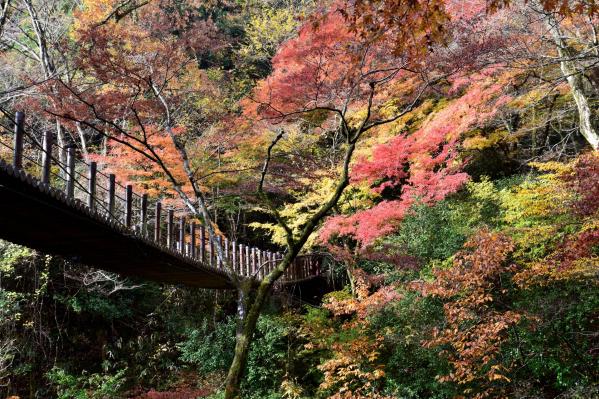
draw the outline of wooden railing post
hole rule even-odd
[[[140,220],[141,226],[141,232],[142,236],[146,237],[147,235],[147,227],[148,205],[148,195],[149,194],[145,193],[142,195],[141,202],[141,213],[140,217],[141,221]]]
[[[97,167],[97,163],[92,161],[89,165],[88,182],[88,206],[93,212],[95,209],[96,184]]]
[[[222,239],[222,237],[221,236],[217,236],[217,239],[218,251],[215,251],[216,253],[217,262],[216,265],[217,268],[223,268],[224,264],[224,259],[219,259],[219,254],[223,252]]]
[[[190,255],[194,260],[196,257],[196,226],[195,221],[192,221],[190,225]]]
[[[209,235],[209,250],[210,252],[209,257],[210,257],[209,261],[209,265],[212,267],[214,267],[215,266],[214,261],[215,261],[214,250],[214,244],[212,235]]]
[[[199,257],[200,255],[200,261],[203,262],[205,261],[205,244],[206,246],[205,237],[205,226],[201,224],[200,229],[200,252]]]
[[[167,247],[171,250],[173,246],[173,241],[174,225],[173,227],[174,219],[174,212],[172,209],[168,209],[167,214]]]
[[[242,244],[238,244],[239,267],[239,274],[243,276],[245,276],[244,257],[244,247]]]
[[[49,131],[44,131],[43,136],[43,143],[42,166],[42,183],[48,185],[50,184],[51,166],[53,139],[52,133]]]
[[[116,176],[113,174],[109,174],[109,178],[108,197],[108,208],[109,216],[112,220],[115,216],[115,209],[116,187]]]
[[[251,272],[250,253],[250,247],[246,245],[244,249],[245,249],[245,256],[246,272],[246,276],[251,276],[252,270]]]
[[[71,147],[67,147],[67,176],[66,193],[68,198],[74,198],[75,173],[75,148]]]
[[[126,185],[125,208],[125,223],[127,228],[131,228],[132,224],[132,211],[133,193],[133,189],[132,185],[128,184],[130,185]]]
[[[14,138],[13,159],[13,167],[17,169],[21,169],[22,167],[23,145],[24,135],[24,126],[25,116],[24,112],[18,111],[15,115],[15,134]]]
[[[229,260],[229,241],[227,237],[225,237],[224,240],[224,258],[223,267],[226,267]]]
[[[232,269],[235,273],[239,274],[238,266],[237,251],[237,245],[235,241],[231,241],[231,257]]]
[[[178,239],[179,243],[179,252],[184,255],[185,255],[185,219],[184,217],[180,217],[179,222],[179,235]]]
[[[161,203],[159,200],[156,204],[155,215],[154,236],[154,241],[159,244],[160,244],[161,238],[161,212],[162,208]]]

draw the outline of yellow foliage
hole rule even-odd
[[[305,194],[297,202],[286,204],[279,213],[286,220],[288,225],[292,230],[295,236],[299,235],[303,227],[309,219],[317,210],[329,197],[336,184],[335,180],[328,178],[323,178],[318,181],[313,191]],[[284,246],[286,243],[286,234],[283,228],[277,224],[255,222],[248,225],[251,227],[267,231],[271,236],[271,241],[276,244]],[[314,245],[319,234],[315,231],[308,240],[304,248],[308,250]]]
[[[481,150],[492,147],[496,145],[501,142],[507,141],[510,137],[508,132],[504,130],[497,130],[486,136],[481,134],[477,134],[472,137],[466,138],[463,143],[463,147],[468,150]]]

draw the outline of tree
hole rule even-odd
[[[239,327],[237,331],[235,354],[226,382],[226,398],[239,398],[239,387],[252,337],[260,312],[274,285],[301,250],[320,223],[337,204],[350,180],[349,169],[358,142],[365,133],[372,129],[395,121],[415,107],[434,78],[427,75],[425,70],[418,70],[417,58],[407,50],[400,56],[391,53],[389,41],[381,40],[375,45],[350,29],[341,13],[333,7],[302,27],[297,37],[285,43],[274,58],[272,75],[260,83],[253,95],[246,103],[246,113],[260,116],[263,121],[275,126],[302,121],[314,129],[330,132],[341,139],[334,142],[342,165],[337,168],[334,186],[326,198],[295,233],[268,193],[266,184],[270,166],[277,147],[285,135],[285,129],[279,132],[266,150],[266,156],[258,184],[257,195],[285,232],[287,249],[285,256],[275,269],[261,281],[254,291],[248,286],[239,286]],[[425,80],[413,85],[413,90],[390,116],[385,114],[384,107],[384,90],[403,75],[427,76]],[[409,14],[406,18],[417,17]]]
[[[453,381],[464,386],[464,392],[479,398],[487,397],[490,393],[501,394],[501,383],[510,380],[505,375],[506,370],[496,358],[510,328],[520,321],[522,314],[511,309],[504,309],[511,276],[516,270],[516,266],[509,264],[508,258],[514,247],[509,238],[504,235],[483,230],[465,244],[465,250],[457,255],[452,268],[436,270],[434,281],[422,285],[419,289],[426,295],[437,297],[444,301],[444,311],[447,324],[443,329],[434,329],[433,336],[425,345],[430,346],[447,346],[451,349],[448,356],[454,370],[449,375],[441,377],[443,381]],[[476,380],[482,380],[482,389],[478,392],[471,387]]]
[[[524,10],[532,11],[535,15],[540,16],[545,26],[539,29],[538,18],[529,18],[528,25],[516,28],[515,32],[526,30],[534,36],[537,41],[519,42],[518,37],[512,31],[505,29],[506,25],[513,25],[519,18],[510,21],[504,18],[502,28],[508,35],[513,36],[516,40],[493,54],[496,56],[505,53],[506,64],[515,68],[523,68],[521,63],[535,59],[532,69],[538,70],[552,63],[558,64],[562,72],[561,79],[567,82],[575,102],[579,119],[578,130],[595,151],[599,148],[599,135],[593,123],[594,115],[585,81],[592,72],[596,63],[594,59],[597,55],[596,47],[597,15],[599,8],[594,0],[569,1],[541,0],[528,1],[523,4],[506,0],[500,0],[465,2],[440,1],[428,2],[414,2],[398,0],[360,1],[346,11],[350,21],[356,29],[364,29],[372,40],[376,40],[384,34],[393,34],[396,40],[395,51],[400,51],[408,43],[420,44],[417,48],[424,49],[436,40],[452,40],[453,36],[451,30],[445,29],[450,21],[464,16],[456,15],[456,9],[466,9],[470,21],[477,23],[472,17],[483,12],[491,12],[484,18],[492,21],[499,10],[515,11],[515,15]],[[537,50],[545,39],[546,34],[545,27],[557,51],[556,61],[548,62],[546,56],[539,59]],[[407,11],[425,17],[407,21],[414,33],[406,37],[397,22],[398,15],[403,15]],[[419,23],[423,20],[427,20],[426,26]],[[473,29],[471,24],[466,30]],[[568,29],[569,25],[576,28]]]

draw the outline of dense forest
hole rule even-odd
[[[15,111],[24,111],[35,132],[51,131],[61,146],[74,146],[79,159],[97,162],[98,168],[205,226],[213,236],[224,236],[286,254],[279,264],[259,282],[234,278],[235,290],[210,290],[130,278],[0,240],[0,397],[80,399],[311,398],[599,398],[599,3],[589,0],[0,0],[0,123],[10,127]],[[286,287],[278,283],[293,260],[303,254],[319,254],[327,273],[311,282]],[[0,144],[13,140],[10,129],[0,130]]]

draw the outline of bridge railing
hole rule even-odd
[[[236,242],[220,235],[216,237],[218,244],[207,233],[204,225],[178,213],[176,218],[174,208],[164,208],[160,200],[134,192],[132,185],[119,183],[114,174],[106,174],[99,170],[97,162],[84,162],[72,146],[64,147],[57,144],[51,132],[40,132],[32,126],[26,125],[24,112],[17,112],[14,118],[0,108],[0,120],[9,121],[9,126],[0,122],[0,159],[13,168],[26,173],[37,180],[38,185],[62,192],[64,197],[74,205],[84,207],[109,223],[118,225],[128,233],[153,242],[166,250],[173,251],[188,259],[216,269],[225,269],[223,261],[239,275],[261,279],[272,270],[283,257],[283,253],[265,251]],[[295,281],[321,274],[321,262],[316,255],[299,256],[283,277],[283,281]],[[224,260],[218,263],[215,245],[220,245],[224,253]]]

